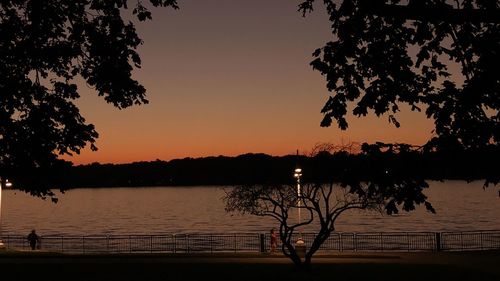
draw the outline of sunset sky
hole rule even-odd
[[[298,0],[256,0],[252,1],[234,0],[179,0],[180,10],[153,9],[153,21],[137,24],[137,29],[144,43],[139,50],[143,61],[142,68],[134,71],[134,77],[147,88],[150,104],[119,110],[108,104],[83,83],[80,87],[82,97],[78,102],[83,116],[95,126],[100,135],[96,144],[99,149],[96,153],[88,150],[68,159],[79,165],[93,162],[110,163],[125,163],[135,161],[168,160],[176,158],[225,155],[233,156],[245,153],[265,153],[273,155],[293,154],[298,148],[301,153],[307,153],[317,142],[364,142],[385,141],[423,144],[431,134],[432,126],[422,113],[410,113],[407,109],[398,115],[402,127],[397,129],[387,121],[387,117],[349,118],[349,129],[343,132],[335,126],[324,128],[319,126],[322,116],[320,111],[328,97],[324,78],[310,67],[311,53],[331,39],[328,20],[321,4],[304,19],[297,10]]]

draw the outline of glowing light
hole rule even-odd
[[[0,234],[1,232],[1,208],[2,192],[2,180],[0,177]],[[4,249],[5,247],[5,246],[0,236],[0,249]],[[7,187],[7,182],[9,181],[6,181],[6,185]]]

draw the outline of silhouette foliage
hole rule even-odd
[[[330,19],[333,40],[312,53],[315,58],[310,64],[325,77],[328,90],[332,93],[322,110],[324,117],[320,125],[329,127],[335,120],[339,128],[347,130],[348,124],[346,117],[349,105],[353,104],[352,114],[359,117],[368,115],[370,111],[379,116],[385,115],[396,127],[400,126],[397,115],[403,105],[407,105],[412,111],[425,111],[426,116],[434,121],[434,135],[426,145],[428,149],[444,149],[449,150],[481,148],[492,144],[498,145],[500,140],[500,77],[497,72],[500,61],[500,3],[496,0],[412,0],[408,1],[394,0],[345,0],[339,1],[323,0]],[[306,0],[299,5],[299,10],[305,14],[313,10],[315,0]],[[452,71],[458,67],[461,71]]]
[[[499,178],[499,172],[496,164],[500,156],[500,149],[493,147],[480,151],[456,153],[442,152],[429,152],[411,150],[401,153],[391,144],[364,144],[366,153],[331,152],[321,152],[313,157],[301,155],[272,156],[264,154],[246,154],[233,157],[224,156],[197,158],[188,158],[165,161],[138,162],[126,164],[93,164],[63,167],[44,172],[52,184],[63,189],[75,188],[169,186],[205,186],[209,185],[228,186],[267,184],[271,185],[288,184],[293,180],[291,173],[298,162],[304,171],[303,178],[304,182],[315,182],[328,183],[335,179],[345,178],[348,167],[354,168],[355,174],[361,181],[368,181],[375,173],[387,170],[392,174],[428,180],[464,180],[471,181],[489,178]],[[31,181],[32,174],[27,174],[22,181]],[[37,181],[42,177],[41,173],[34,176]]]
[[[128,10],[128,3],[132,2],[132,13],[140,22],[151,18],[151,14],[141,1],[113,0],[80,0],[76,1],[34,0],[8,0],[0,2],[0,93],[0,177],[7,177],[28,190],[34,195],[43,196],[52,194],[47,188],[48,180],[39,179],[36,184],[24,181],[24,175],[32,173],[45,174],[43,170],[68,165],[58,159],[58,155],[78,153],[88,144],[95,150],[94,142],[98,135],[93,125],[88,123],[80,113],[74,102],[80,97],[75,80],[82,79],[109,103],[120,109],[136,104],[147,103],[145,88],[131,77],[132,69],[141,67],[141,61],[136,49],[142,42],[137,34],[133,22],[125,22],[123,14]],[[151,5],[177,7],[175,0],[149,0]]]
[[[335,229],[337,219],[346,211],[354,209],[363,210],[370,209],[384,211],[388,214],[397,214],[399,210],[410,211],[414,210],[417,205],[423,204],[426,209],[434,213],[434,209],[423,192],[428,186],[423,176],[410,169],[413,161],[420,159],[407,145],[362,144],[360,154],[351,155],[344,150],[334,151],[320,151],[312,157],[301,160],[308,160],[310,170],[304,169],[306,176],[299,192],[295,183],[291,181],[287,184],[265,184],[243,185],[230,190],[225,197],[227,211],[253,214],[259,216],[274,218],[279,224],[279,235],[282,242],[282,252],[293,261],[295,265],[310,268],[312,257]],[[298,228],[310,225],[314,220],[319,225],[312,242],[303,259],[299,257],[295,245],[294,235],[299,232]],[[304,220],[298,221],[294,215],[300,209],[304,215]],[[322,166],[330,172],[318,174],[320,170],[313,166]]]
[[[313,155],[309,157],[302,156],[295,161],[302,168],[303,176],[300,193],[295,180],[291,176],[292,169],[288,170],[290,175],[287,182],[276,183],[270,182],[265,183],[243,184],[229,191],[225,196],[226,210],[230,212],[237,212],[273,218],[279,223],[279,236],[281,240],[283,253],[297,265],[306,269],[310,269],[313,256],[336,229],[337,219],[346,211],[354,209],[363,210],[377,210],[392,215],[404,211],[413,211],[417,205],[421,205],[434,214],[434,209],[424,192],[429,186],[426,179],[464,179],[469,181],[482,178],[488,178],[498,181],[499,173],[496,164],[500,151],[498,146],[491,145],[480,150],[469,150],[458,153],[446,151],[430,151],[417,147],[413,147],[406,144],[364,143],[358,148],[354,148],[360,153],[350,154],[351,146],[347,149],[330,145],[318,145],[318,149],[313,149]],[[319,226],[314,229],[315,235],[306,252],[304,258],[299,257],[295,244],[300,229],[314,222]],[[299,222],[295,215],[300,208],[305,217]]]

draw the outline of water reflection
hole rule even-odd
[[[74,189],[60,196],[59,203],[55,204],[35,198],[15,190],[6,190],[3,195],[2,230],[4,234],[25,234],[34,227],[42,235],[56,234],[73,235],[134,234],[153,234],[211,232],[217,233],[238,232],[268,232],[276,223],[271,219],[225,213],[223,203],[221,199],[224,195],[224,189],[220,187],[150,187],[138,188]],[[467,183],[458,181],[431,182],[431,188],[426,192],[437,211],[436,216],[427,212],[423,206],[411,213],[403,213],[391,217],[377,213],[369,213],[356,211],[348,212],[340,217],[337,224],[337,231],[349,232],[396,231],[452,231],[500,229],[500,213],[497,208],[500,199],[497,195],[497,188],[482,189],[482,182]]]

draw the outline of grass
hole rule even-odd
[[[145,280],[303,280],[425,280],[500,280],[500,251],[449,253],[340,253],[319,255],[313,262],[312,272],[306,272],[293,266],[289,260],[279,255],[265,255],[252,253],[234,254],[180,254],[86,255],[68,255],[40,252],[20,252],[2,251],[0,255],[0,280]]]

